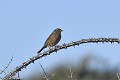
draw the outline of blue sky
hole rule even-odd
[[[31,57],[35,55],[38,50],[43,46],[44,42],[51,32],[57,27],[58,27],[64,30],[62,34],[62,38],[59,44],[68,43],[68,42],[80,40],[81,38],[104,37],[120,37],[120,0],[48,0],[0,0],[0,52],[1,56],[0,57],[0,69],[3,69],[8,63],[12,56],[13,54],[14,58],[12,62],[7,71],[8,72],[12,70],[23,62],[27,60]],[[82,57],[84,55],[88,53],[92,53],[92,54],[103,58],[109,61],[114,66],[118,65],[120,62],[120,46],[116,43],[113,44],[107,43],[104,44],[100,43],[98,44],[84,44],[74,48],[73,47],[69,48],[66,50],[60,50],[57,54],[53,54],[49,56],[37,61],[34,65],[32,64],[28,66],[27,70],[23,70],[20,74],[26,76],[37,68],[40,68],[39,63],[40,62],[45,67],[51,68],[52,67],[60,63],[66,62],[77,63]]]

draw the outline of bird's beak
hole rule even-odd
[[[60,31],[63,32],[63,30]]]

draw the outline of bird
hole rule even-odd
[[[59,28],[58,28],[54,29],[54,30],[49,36],[46,40],[43,46],[37,53],[40,53],[44,48],[48,47],[49,49],[57,44],[58,44],[58,43],[61,39],[61,33],[63,30]]]

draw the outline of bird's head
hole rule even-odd
[[[57,28],[53,31],[60,33],[64,30],[61,30],[63,29]]]

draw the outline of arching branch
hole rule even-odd
[[[21,64],[21,65],[16,67],[16,68],[3,78],[3,80],[7,80],[11,78],[13,76],[18,72],[22,70],[22,69],[27,67],[29,64],[34,63],[35,60],[36,62],[36,60],[48,55],[49,55],[54,52],[56,52],[61,49],[67,49],[69,47],[82,44],[87,43],[93,43],[104,42],[102,43],[107,42],[115,43],[113,42],[120,43],[120,39],[118,38],[90,38],[88,39],[82,39],[78,41],[73,42],[73,41],[67,44],[59,45],[61,46],[56,46],[53,48],[49,50],[42,53],[38,54],[35,56],[34,56],[25,62]]]

